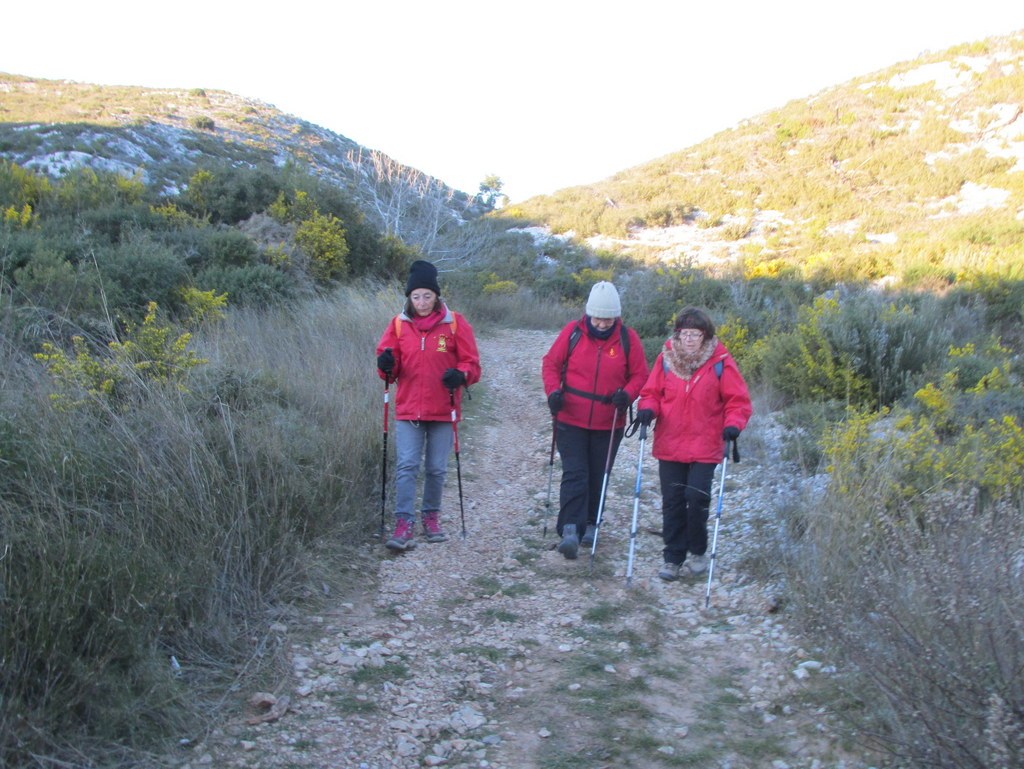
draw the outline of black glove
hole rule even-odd
[[[553,390],[548,397],[548,405],[550,411],[553,417],[561,410],[564,404],[563,399],[563,394],[561,390]]]
[[[611,403],[615,406],[616,410],[624,411],[629,407],[632,401],[627,392],[620,388],[613,393],[611,397]]]
[[[642,408],[637,411],[636,418],[641,425],[648,426],[650,425],[654,417],[654,410],[647,408]]]
[[[386,348],[382,353],[377,356],[377,368],[388,376],[393,371],[395,364],[395,360],[391,348]]]
[[[734,441],[740,436],[740,429],[734,426],[726,426],[723,431],[722,436],[725,441]]]
[[[441,380],[445,388],[449,390],[454,390],[464,385],[467,381],[466,376],[462,371],[454,368],[449,368],[443,373]]]

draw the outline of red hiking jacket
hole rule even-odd
[[[717,464],[722,461],[725,445],[721,434],[727,424],[744,430],[752,414],[752,406],[747,386],[734,360],[720,341],[710,357],[687,381],[667,370],[660,352],[640,395],[639,409],[652,409],[656,419],[652,451],[654,457],[660,460],[685,463],[696,462]],[[715,366],[722,362],[721,378],[716,375]],[[670,339],[665,347],[672,349]]]
[[[622,345],[620,327],[622,320],[618,318],[607,341],[592,338],[586,329],[586,315],[564,327],[542,360],[542,378],[546,395],[558,389],[563,390],[564,406],[557,416],[560,422],[588,429],[610,430],[615,409],[606,399],[620,387],[629,394],[631,402],[637,397],[647,377],[648,370],[641,340],[632,328],[625,329],[630,338],[628,360]],[[581,332],[574,349],[569,353],[569,338],[575,328],[579,328]],[[625,426],[626,414],[622,413],[617,421],[616,427]],[[566,370],[563,383],[563,366]]]
[[[457,368],[467,376],[467,386],[479,381],[481,374],[479,354],[472,327],[461,314],[451,311],[446,306],[444,318],[426,333],[420,333],[405,313],[396,316],[384,332],[376,350],[378,356],[387,348],[391,348],[396,362],[391,377],[397,384],[395,400],[395,418],[402,420],[435,421],[451,421],[451,403],[449,391],[442,385],[441,377],[448,368]],[[455,391],[456,420],[461,420],[461,397],[463,387]],[[384,374],[378,368],[378,374],[383,380]]]

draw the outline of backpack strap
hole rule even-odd
[[[561,387],[563,391],[603,403],[611,403],[611,396],[603,396],[569,387],[566,383],[566,374],[570,355],[579,342],[583,332],[580,326],[576,325],[571,332],[568,341],[568,347],[561,371]],[[628,329],[620,320],[620,341],[626,358],[627,378],[629,374],[629,363],[630,343]]]
[[[569,335],[567,351],[561,369],[561,381],[562,389],[566,390],[566,376],[569,358],[574,349],[578,343],[582,334],[582,330],[577,324]]]
[[[713,369],[716,376],[720,381],[724,370],[724,360],[719,360],[714,364]],[[668,363],[663,354],[662,357],[663,370],[666,374],[670,371]]]

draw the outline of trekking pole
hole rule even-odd
[[[709,606],[712,581],[716,557],[717,542],[721,515],[725,481],[729,457],[729,443],[726,441],[723,457],[721,474],[713,538],[711,547],[705,603],[705,609]]]
[[[612,424],[609,436],[609,441],[597,515],[595,525],[595,533],[591,548],[589,567],[592,575],[597,543],[601,525],[613,453],[614,441],[614,436],[616,428],[616,423],[619,410],[615,409],[612,420]]]
[[[464,541],[467,537],[464,510],[459,444],[457,422],[457,412],[455,403],[454,388],[449,389],[454,442],[454,452],[456,461],[461,522],[461,536]]]
[[[626,586],[629,587],[631,583],[634,558],[635,545],[638,523],[638,511],[643,465],[643,456],[647,425],[641,422],[640,427],[636,483],[634,493],[634,501],[629,544],[626,580]]]
[[[548,527],[548,522],[551,516],[551,499],[553,475],[554,461],[556,446],[557,416],[552,416],[552,436],[549,463],[549,476],[547,488],[547,495],[545,505],[546,511],[543,532],[543,537],[546,539]]]
[[[383,414],[383,441],[382,464],[381,506],[380,529],[379,536],[383,539],[385,532],[385,518],[386,496],[387,474],[387,453],[388,433],[389,405],[389,389],[391,378],[390,374],[386,372],[384,381]]]

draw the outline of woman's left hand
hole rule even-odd
[[[462,371],[454,368],[449,368],[443,373],[441,380],[445,388],[449,390],[454,390],[464,385],[467,381],[466,376]]]

